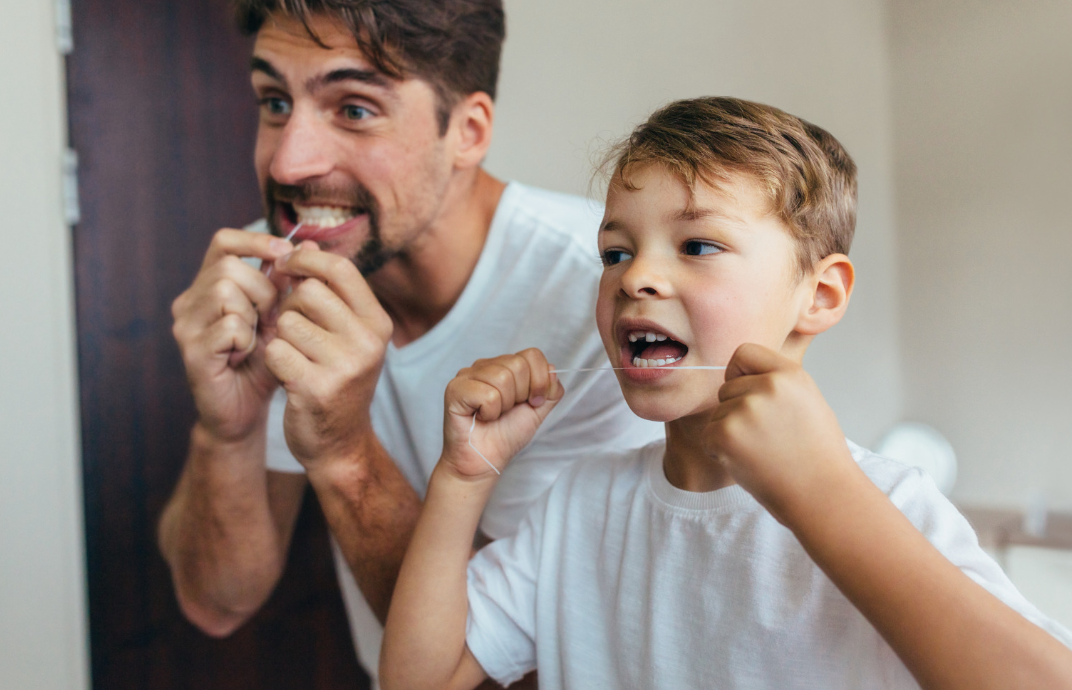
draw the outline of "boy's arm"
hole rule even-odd
[[[479,362],[464,370],[448,385],[445,402],[444,452],[431,477],[424,505],[398,577],[387,619],[381,653],[380,682],[385,689],[474,688],[487,676],[465,644],[468,609],[467,567],[480,516],[501,471],[509,459],[526,445],[563,393],[543,354],[533,348],[517,354]],[[470,446],[470,439],[487,461]]]
[[[712,453],[742,486],[793,532],[813,560],[880,633],[924,688],[1072,688],[1072,652],[970,579],[937,550],[858,467],[849,452],[836,418],[813,382],[797,363],[760,346],[744,345],[735,353],[719,396],[721,402],[705,435]]]

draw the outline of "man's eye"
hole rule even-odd
[[[603,266],[610,266],[615,265],[632,257],[628,252],[618,249],[611,249],[604,251],[601,255]]]
[[[261,106],[266,110],[268,114],[275,116],[282,116],[289,115],[291,111],[291,105],[287,100],[279,97],[268,97],[261,100]]]
[[[343,106],[342,113],[345,118],[349,120],[361,120],[372,116],[372,113],[369,109],[359,105],[348,104]]]
[[[685,254],[692,256],[700,256],[718,253],[724,250],[717,245],[712,243],[696,240],[690,240],[685,243],[684,248]]]

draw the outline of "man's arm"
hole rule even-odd
[[[924,688],[977,690],[991,688],[1072,688],[1072,652],[965,575],[930,543],[854,462],[836,419],[814,383],[797,363],[757,345],[742,345],[731,360],[713,420],[705,433],[710,451],[732,476],[782,523],[791,529],[811,558],[878,631]]]
[[[303,475],[265,471],[262,435],[253,449],[213,443],[197,425],[191,433],[191,449],[178,485],[162,516],[159,528],[159,546],[171,570],[178,601],[185,616],[206,633],[215,636],[227,636],[257,612],[271,593],[281,576],[307,481]]]
[[[159,534],[160,548],[171,569],[180,605],[189,619],[211,635],[227,635],[256,611],[270,593],[280,575],[304,485],[304,478],[269,477],[265,469],[265,430],[269,401],[278,383],[265,366],[265,345],[274,333],[274,311],[282,280],[273,281],[242,260],[245,256],[273,260],[293,249],[288,242],[262,234],[226,229],[216,232],[193,284],[173,302],[173,333],[180,350],[199,417],[191,433],[189,455],[178,485],[161,519]]]

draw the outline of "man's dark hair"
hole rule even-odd
[[[376,69],[390,77],[398,79],[417,77],[429,83],[437,93],[440,131],[445,134],[452,108],[461,98],[476,92],[484,92],[495,99],[502,44],[505,36],[505,18],[501,0],[235,0],[236,19],[242,32],[248,35],[256,33],[271,15],[289,16],[302,22],[314,40],[320,41],[310,27],[311,18],[318,15],[336,19],[349,29],[361,51]]]

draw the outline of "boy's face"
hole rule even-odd
[[[677,366],[725,366],[739,345],[750,342],[781,351],[804,307],[808,285],[799,275],[795,242],[782,222],[770,214],[760,186],[746,175],[735,176],[718,190],[698,181],[691,196],[686,184],[658,164],[631,171],[630,179],[638,188],[633,192],[612,184],[598,241],[604,264],[597,305],[597,325],[612,364],[625,369],[617,372],[627,403],[638,416],[655,421],[668,421],[710,410],[718,405],[717,392],[725,377],[722,371],[674,371]],[[662,359],[664,368],[653,368]]]

